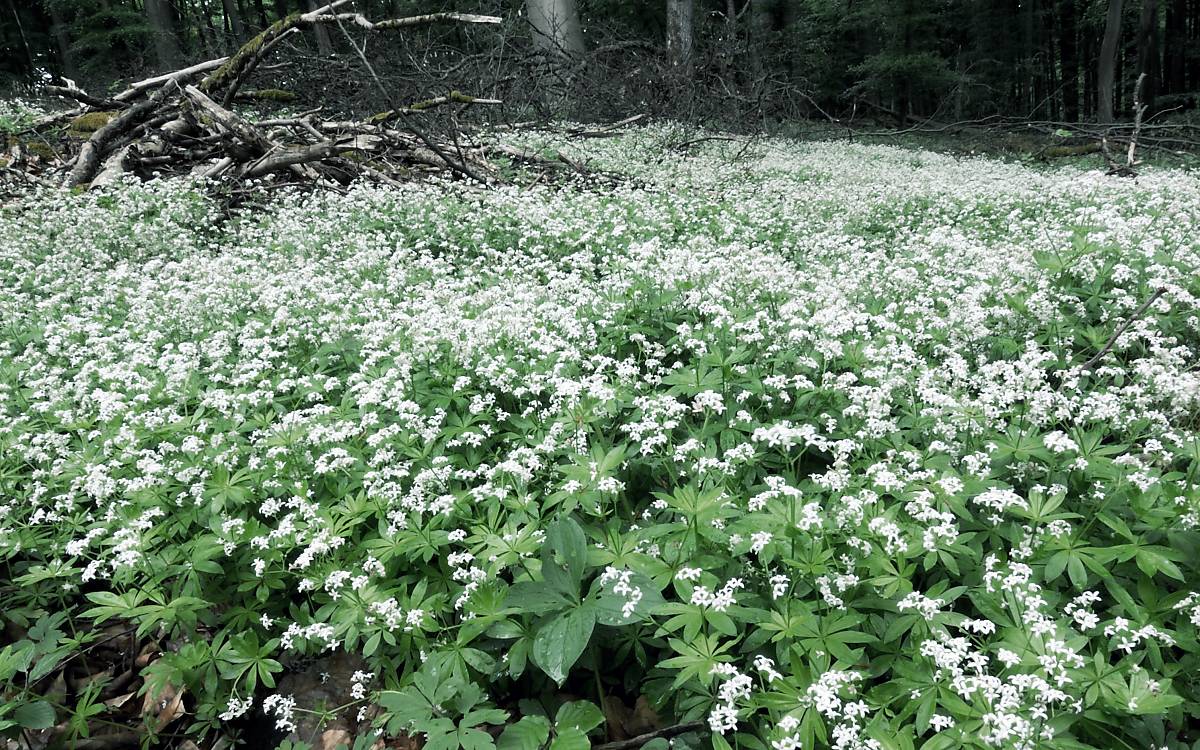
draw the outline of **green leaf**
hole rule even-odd
[[[581,700],[569,702],[562,705],[556,714],[555,721],[556,730],[560,731],[565,728],[572,727],[579,729],[585,733],[589,732],[604,722],[604,715],[600,708],[588,701]]]
[[[592,607],[582,606],[556,616],[551,621],[539,628],[534,640],[531,656],[533,662],[561,686],[564,682],[570,669],[582,654],[588,643],[595,625],[595,613]]]
[[[567,728],[557,733],[554,740],[551,744],[549,750],[590,750],[591,745],[585,733],[575,728]]]
[[[490,735],[484,731],[472,728],[460,728],[458,732],[458,743],[462,750],[493,750],[495,747],[494,741]]]
[[[508,712],[501,709],[493,708],[484,708],[470,711],[464,715],[460,722],[460,727],[475,727],[483,724],[500,725],[504,724],[508,718]]]
[[[571,602],[560,592],[547,586],[540,582],[522,581],[509,587],[504,603],[505,607],[518,609],[533,614],[543,614],[568,607]]]
[[[629,581],[630,586],[641,591],[642,595],[629,617],[625,616],[624,609],[628,596],[612,593],[612,583],[605,587],[600,586],[598,578],[593,584],[588,602],[595,605],[597,622],[607,626],[620,626],[643,620],[649,614],[665,603],[658,587],[650,577],[638,572],[632,572]]]
[[[713,750],[733,750],[726,739],[720,734],[714,732],[711,736],[712,746],[713,744]]]
[[[527,715],[515,723],[507,726],[496,742],[497,750],[539,750],[549,737],[550,722],[544,717]]]
[[[53,707],[47,701],[34,701],[36,702],[25,703],[17,707],[13,714],[14,720],[24,729],[36,730],[47,729],[54,726],[56,715]]]
[[[574,583],[574,590],[578,591],[583,578],[586,562],[586,540],[583,530],[571,517],[567,516],[556,520],[547,530],[547,549],[550,553],[550,559],[565,569]]]

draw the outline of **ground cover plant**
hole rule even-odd
[[[0,653],[0,730],[33,744],[129,730],[147,744],[237,736],[324,747],[335,724],[357,748],[411,734],[432,750],[571,750],[650,731],[635,744],[723,749],[1200,748],[1200,536],[1200,371],[1200,183],[1186,170],[1149,170],[1133,182],[1074,167],[1039,172],[1019,165],[859,144],[705,141],[680,154],[670,127],[585,145],[594,166],[628,173],[624,184],[529,184],[483,190],[449,182],[277,197],[231,216],[202,187],[163,181],[78,194],[46,189],[0,208],[0,611],[6,634]],[[343,693],[315,705],[288,680],[336,657],[350,676]],[[89,670],[116,638],[128,642],[129,663]]]

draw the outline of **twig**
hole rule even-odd
[[[593,750],[630,750],[638,748],[655,739],[662,738],[666,739],[691,732],[704,729],[709,725],[704,721],[692,721],[671,726],[655,731],[636,736],[630,739],[611,742],[594,746]]]
[[[1090,370],[1112,349],[1118,339],[1132,323],[1139,319],[1152,304],[1166,292],[1166,288],[1159,288],[1122,324],[1110,338],[1104,347],[1094,356],[1082,365],[1081,370]]]
[[[1148,106],[1141,103],[1141,93],[1146,75],[1143,71],[1139,76],[1135,85],[1134,100],[1135,120],[1128,148],[1126,168],[1131,172],[1136,165],[1135,154],[1137,143],[1142,127],[1143,117]]]
[[[415,126],[401,108],[396,105],[388,89],[382,82],[365,54],[365,43],[361,48],[355,41],[340,19],[335,19],[338,27],[361,61],[387,102],[391,111],[397,113],[407,129],[413,134],[442,160],[447,168],[484,185],[488,184],[487,180],[469,167],[465,162],[457,163],[452,159],[420,129]]]

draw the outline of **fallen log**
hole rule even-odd
[[[180,72],[170,79],[149,98],[123,111],[94,133],[82,146],[74,166],[68,174],[63,184],[67,187],[75,187],[90,182],[99,166],[105,147],[115,138],[151,116],[178,87],[179,82],[187,79],[190,73]]]
[[[65,187],[113,185],[130,172],[143,179],[187,175],[230,183],[246,180],[256,186],[287,184],[340,188],[359,178],[392,186],[421,173],[444,172],[488,186],[506,181],[492,157],[503,156],[545,173],[606,176],[561,153],[550,158],[501,144],[480,143],[465,135],[452,115],[443,133],[438,133],[435,112],[503,103],[500,99],[478,97],[454,89],[405,104],[395,102],[365,56],[365,46],[349,34],[349,28],[372,33],[440,23],[499,24],[500,18],[478,14],[447,12],[372,21],[361,14],[338,11],[350,0],[335,0],[314,11],[290,15],[274,23],[230,56],[199,62],[176,71],[135,81],[113,97],[92,96],[69,81],[50,90],[82,106],[35,122],[31,132],[47,146],[48,157],[16,159],[5,165],[6,173],[21,169],[30,175],[29,184],[44,184],[49,176]],[[260,65],[271,48],[302,28],[318,24],[337,24],[386,101],[388,109],[364,120],[319,117],[320,106],[292,116],[256,118],[234,110],[233,102],[251,100],[261,105],[291,100],[289,92],[268,87],[242,90],[252,71],[269,69]],[[576,130],[575,137],[602,137],[641,119],[640,115],[591,130]],[[73,126],[66,134],[56,128],[69,119]]]

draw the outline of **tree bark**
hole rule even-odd
[[[323,58],[333,54],[333,47],[331,38],[327,29],[322,24],[316,24],[312,27],[317,42],[318,52]],[[321,6],[314,0],[305,0],[306,5],[309,12],[317,10]]]
[[[1121,35],[1123,0],[1109,0],[1104,34],[1097,66],[1097,113],[1098,121],[1105,124],[1113,122],[1114,87],[1114,80]]]
[[[51,18],[51,31],[60,61],[63,75],[73,80],[78,80],[79,74],[72,51],[71,53],[68,25],[59,8],[55,5],[50,5],[49,10]]]
[[[1186,91],[1186,64],[1188,45],[1186,22],[1187,22],[1187,0],[1170,0],[1166,10],[1166,32],[1164,42],[1164,67],[1162,84],[1165,91],[1173,94]]]
[[[145,10],[149,24],[152,30],[156,57],[159,66],[165,69],[174,69],[179,67],[181,58],[180,49],[176,36],[170,7],[167,0],[145,0]]]
[[[1143,0],[1138,37],[1138,72],[1145,75],[1140,103],[1152,109],[1161,76],[1161,68],[1158,57],[1158,22],[1159,0]]]
[[[694,0],[667,0],[666,16],[667,20],[667,32],[666,43],[668,59],[673,66],[680,67],[685,67],[689,65],[691,59],[693,44],[694,22]]]
[[[28,72],[30,76],[33,76],[38,67],[36,60],[24,31],[24,27],[19,13],[13,1],[9,0],[8,4],[15,22],[15,26],[18,31],[18,35],[25,53],[29,68]]]
[[[245,28],[239,9],[235,0],[222,0],[222,6],[225,18],[233,35],[239,44],[245,41]]]
[[[526,0],[526,10],[536,47],[543,52],[554,55],[567,56],[582,54],[585,48],[580,20],[575,0]]]
[[[254,4],[259,24],[259,30],[266,28],[269,24],[269,22],[263,0],[254,0]]]
[[[1076,17],[1075,0],[1061,0],[1059,20],[1059,48],[1061,61],[1064,120],[1076,123],[1079,119],[1079,65],[1076,31]]]

